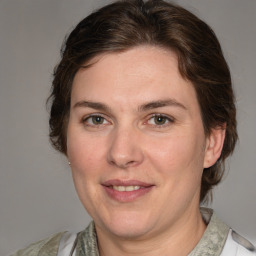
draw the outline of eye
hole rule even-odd
[[[151,117],[148,121],[148,124],[158,126],[165,126],[169,124],[174,122],[175,121],[171,118],[161,114],[156,114],[152,116]]]
[[[90,116],[83,119],[83,123],[86,125],[91,126],[96,126],[105,125],[109,123],[103,116],[97,115],[90,115]]]

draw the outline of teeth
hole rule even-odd
[[[140,186],[113,186],[113,189],[121,192],[126,191],[132,191],[137,190],[141,188]]]

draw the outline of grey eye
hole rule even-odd
[[[174,122],[174,119],[168,116],[167,116],[160,114],[156,114],[152,115],[148,120],[147,123],[152,126],[154,126],[160,128],[167,126]]]
[[[155,116],[154,119],[154,123],[157,125],[162,125],[166,123],[167,120],[168,122],[167,117],[161,116]]]
[[[83,120],[83,123],[88,125],[95,126],[104,125],[108,123],[108,121],[103,117],[99,115],[92,115],[88,117]]]
[[[92,116],[91,119],[93,124],[95,125],[99,125],[104,123],[104,118],[100,116]]]

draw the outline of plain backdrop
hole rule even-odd
[[[52,149],[48,141],[48,114],[44,105],[50,89],[53,69],[59,59],[59,51],[64,37],[79,21],[93,10],[111,1],[102,0],[0,0],[0,183],[0,255],[5,255],[56,232],[65,230],[78,231],[86,227],[90,219],[77,198],[66,158]],[[223,182],[214,192],[214,201],[212,206],[220,217],[241,234],[256,242],[256,189],[255,185],[256,175],[255,165],[256,155],[256,88],[255,84],[256,68],[256,0],[183,0],[177,2],[184,6],[207,22],[215,31],[221,42],[227,60],[231,68],[235,91],[237,96],[239,141],[235,153],[228,163],[228,174]]]

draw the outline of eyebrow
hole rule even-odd
[[[182,108],[182,109],[187,110],[187,109],[183,104],[179,102],[174,99],[164,99],[166,100],[161,100],[153,101],[143,104],[137,108],[139,112],[144,112],[149,110],[158,108],[172,106]],[[82,107],[95,109],[101,111],[111,112],[111,109],[106,104],[98,102],[85,101],[83,100],[84,101],[80,101],[74,104],[73,108]]]
[[[183,105],[183,104],[179,102],[174,99],[167,99],[163,100],[159,100],[146,103],[138,107],[139,112],[141,112],[157,108],[172,106],[178,107],[183,109],[186,110],[188,109]]]
[[[81,107],[90,108],[102,111],[110,111],[110,108],[106,105],[102,103],[97,102],[85,101],[80,101],[75,104],[74,104],[73,108]]]

